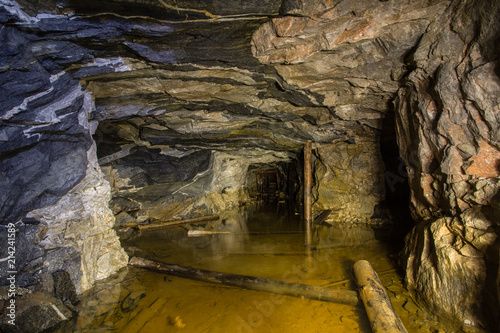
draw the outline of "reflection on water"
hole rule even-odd
[[[252,207],[227,213],[221,220],[201,224],[170,227],[162,229],[143,230],[122,243],[129,254],[165,262],[204,269],[342,289],[355,289],[351,266],[359,259],[369,260],[388,290],[395,308],[410,332],[454,332],[446,328],[421,306],[416,303],[402,287],[394,262],[389,259],[396,251],[393,245],[377,241],[374,231],[370,227],[350,224],[330,226],[324,225],[313,225],[309,233],[301,219],[283,206]],[[83,296],[77,320],[62,327],[60,332],[296,332],[371,332],[364,308],[277,295],[217,285],[170,276],[132,267],[128,267],[112,277],[98,283],[94,289]],[[187,229],[202,229],[206,230],[232,232],[196,237],[187,237]]]

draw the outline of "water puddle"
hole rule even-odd
[[[356,290],[351,268],[357,260],[366,259],[372,264],[390,295],[393,305],[409,332],[456,332],[445,326],[422,306],[415,302],[402,286],[401,278],[392,259],[398,249],[396,244],[377,240],[376,231],[363,225],[314,226],[310,236],[306,238],[305,227],[300,218],[284,206],[253,206],[235,211],[219,221],[149,230],[137,232],[122,243],[129,254],[163,262],[204,269],[348,290]],[[278,295],[217,285],[170,276],[132,267],[128,267],[113,276],[96,284],[95,288],[83,295],[77,319],[62,327],[60,332],[252,332],[298,332],[371,332],[368,320],[362,306],[352,306]],[[221,233],[188,238],[187,229],[202,229]],[[309,247],[305,246],[307,241],[311,243]]]

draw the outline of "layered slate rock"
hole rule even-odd
[[[98,279],[108,276],[127,264],[128,257],[121,248],[116,234],[113,229],[114,218],[107,204],[110,198],[109,184],[103,179],[97,159],[92,133],[95,127],[88,119],[95,108],[91,95],[84,91],[78,81],[63,69],[71,63],[86,63],[91,57],[84,49],[68,42],[43,42],[35,35],[22,32],[14,25],[19,24],[33,24],[36,20],[20,10],[16,3],[2,4],[0,11],[3,25],[0,34],[2,41],[0,83],[2,89],[0,142],[1,160],[1,219],[3,225],[14,223],[16,231],[15,246],[15,267],[8,267],[6,259],[1,262],[2,281],[7,271],[17,271],[16,281],[18,286],[30,286],[40,283],[43,275],[66,267],[79,292],[86,290]],[[7,244],[7,232],[1,232],[2,243]],[[7,247],[2,247],[1,258],[8,257]]]
[[[38,62],[28,48],[26,37],[14,28],[6,28],[2,33],[3,42],[10,47],[3,50],[5,60],[9,60],[1,75],[3,99],[0,103],[2,128],[0,133],[2,137],[1,152],[3,157],[1,167],[4,176],[1,180],[3,186],[1,220],[16,220],[33,208],[55,203],[60,197],[84,178],[87,161],[87,151],[93,143],[88,128],[81,120],[89,111],[89,101],[78,82],[65,72],[52,75]],[[8,51],[23,55],[23,58],[9,59]]]

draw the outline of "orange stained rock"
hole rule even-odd
[[[347,30],[346,30],[340,34],[338,38],[335,40],[334,45],[339,44],[349,39],[353,40],[362,37],[365,32],[372,27],[372,23],[365,20],[363,20],[352,28]]]
[[[272,20],[272,23],[276,32],[277,36],[282,37],[293,37],[301,34],[304,30],[306,28],[315,23],[314,21],[308,18],[303,17],[285,16],[286,17],[276,18]]]
[[[483,140],[479,141],[479,152],[468,160],[473,162],[466,171],[467,175],[472,175],[476,177],[496,177],[500,175],[499,171],[500,153],[498,150]]]

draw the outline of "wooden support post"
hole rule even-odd
[[[388,295],[377,274],[373,269],[370,263],[365,260],[360,260],[354,264],[353,269],[360,296],[363,302],[373,333],[407,333],[407,332],[401,320],[395,311]]]
[[[312,145],[311,141],[307,141],[304,146],[304,219],[308,224],[312,223],[312,201],[311,197],[312,185]]]
[[[309,221],[310,222],[306,222],[305,245],[306,257],[305,262],[307,271],[311,271],[314,266],[314,260],[312,248],[312,239],[313,241],[312,232],[312,223]]]
[[[157,272],[216,284],[232,286],[241,288],[297,297],[301,297],[309,299],[339,303],[356,306],[359,302],[357,291],[339,290],[316,286],[293,283],[263,278],[218,272],[198,269],[159,262],[137,257],[133,257],[129,262],[129,265],[148,269]]]

